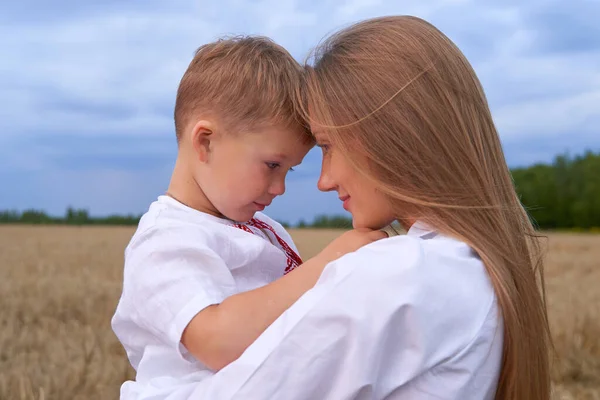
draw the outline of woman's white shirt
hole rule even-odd
[[[502,319],[489,277],[480,258],[464,243],[437,233],[418,222],[405,235],[388,238],[371,244],[328,265],[317,284],[270,326],[247,350],[240,358],[214,375],[199,383],[184,384],[177,393],[171,393],[170,399],[284,399],[288,400],[321,399],[341,400],[404,399],[418,400],[433,399],[494,399],[501,365],[503,334]]]

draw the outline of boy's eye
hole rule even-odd
[[[267,162],[266,164],[269,169],[275,169],[279,167],[280,165],[279,163],[271,162]]]

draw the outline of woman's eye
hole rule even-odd
[[[269,162],[266,163],[266,164],[269,169],[275,169],[279,167],[280,165],[279,163]]]
[[[317,144],[317,147],[321,148],[321,149],[324,153],[328,151],[329,151],[329,145],[327,144]]]

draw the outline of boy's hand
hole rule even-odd
[[[319,253],[318,257],[327,262],[331,262],[348,253],[358,250],[359,248],[378,240],[388,237],[387,233],[379,230],[372,230],[364,228],[360,228],[346,232],[334,240]]]

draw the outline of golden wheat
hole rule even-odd
[[[120,295],[123,251],[133,232],[133,228],[89,227],[49,227],[1,226],[0,231],[0,400],[38,400],[117,399],[121,382],[134,377],[121,346],[110,330],[110,319]],[[556,347],[556,358],[553,371],[554,399],[600,399],[600,293],[597,289],[600,278],[600,235],[580,235],[550,234],[547,270],[547,281],[550,316]],[[337,235],[339,231],[296,230],[292,233],[304,258],[312,256]]]

